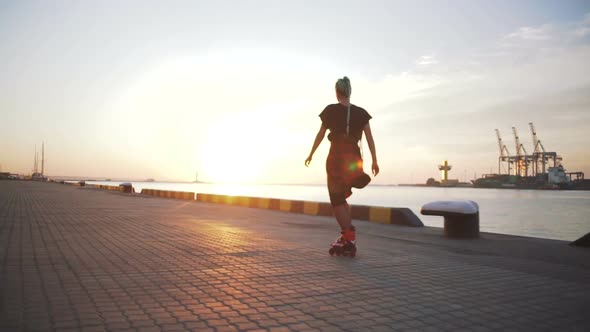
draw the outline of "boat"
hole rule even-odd
[[[518,189],[534,189],[557,190],[561,190],[582,189],[577,187],[581,183],[580,179],[574,180],[571,179],[571,173],[567,173],[562,165],[547,168],[547,173],[541,173],[534,176],[509,175],[505,174],[484,174],[482,177],[472,181],[473,187],[478,188]],[[583,182],[583,174],[581,179]]]
[[[44,141],[42,145],[41,160],[41,169],[39,172],[38,164],[39,160],[37,150],[35,146],[35,150],[34,163],[33,169],[32,176],[31,174],[30,180],[35,181],[47,181],[48,179],[44,174],[44,166],[45,162],[44,153]]]
[[[566,172],[562,162],[563,158],[556,152],[546,151],[543,145],[537,135],[534,125],[530,121],[529,126],[530,126],[533,140],[533,153],[529,154],[521,142],[515,127],[512,128],[514,134],[516,155],[511,155],[503,142],[498,129],[495,129],[500,153],[498,160],[498,174],[485,174],[482,177],[472,181],[474,187],[479,188],[533,189],[589,190],[590,186],[590,182],[584,179],[584,172]],[[507,171],[506,174],[501,174],[502,164]]]
[[[42,173],[36,172],[32,174],[31,179],[33,181],[47,181],[47,177],[45,177]]]

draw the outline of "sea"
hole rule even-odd
[[[590,232],[590,191],[525,190],[509,189],[418,187],[370,185],[361,190],[353,190],[353,194],[348,200],[349,204],[389,207],[406,207],[411,209],[422,221],[427,226],[443,228],[443,218],[436,216],[425,216],[420,214],[420,207],[427,203],[442,200],[471,200],[476,202],[480,209],[480,231],[485,232],[551,239],[573,241]],[[202,193],[288,199],[325,202],[329,202],[326,185],[263,185],[154,182],[131,182],[136,192],[140,192],[144,188]],[[122,182],[108,181],[86,181],[90,184],[118,185]]]

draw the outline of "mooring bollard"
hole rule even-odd
[[[463,200],[459,201],[437,201],[425,204],[421,209],[421,214],[426,215],[435,215],[444,217],[444,232],[447,237],[460,238],[475,238],[479,237],[479,208],[476,202],[468,200]]]
[[[121,191],[125,193],[133,193],[133,188],[131,183],[122,183],[118,186],[122,187],[122,189]]]

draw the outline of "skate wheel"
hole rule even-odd
[[[334,248],[330,248],[329,251],[329,253],[332,257],[335,253],[335,249]]]

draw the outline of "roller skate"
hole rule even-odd
[[[357,249],[355,244],[356,242],[356,235],[354,225],[349,228],[345,229],[341,231],[341,235],[335,240],[330,244],[329,254],[332,256],[342,256],[355,257]]]

